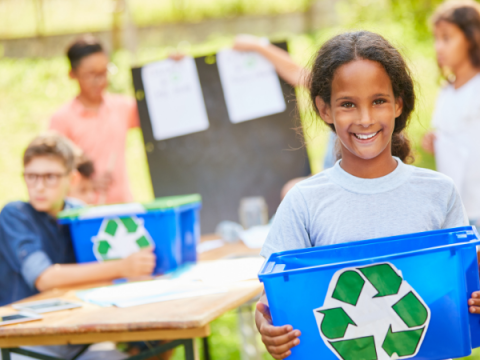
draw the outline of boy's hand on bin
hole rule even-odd
[[[121,260],[121,264],[122,277],[134,277],[147,275],[151,275],[155,267],[156,261],[156,257],[153,252],[154,248],[153,247],[149,247],[132,254],[126,258]]]
[[[262,340],[271,356],[276,359],[284,359],[292,354],[291,353],[290,349],[299,344],[301,340],[297,338],[302,334],[299,330],[294,330],[292,326],[288,325],[277,327],[272,325],[272,320],[268,305],[262,302],[263,296],[262,297],[256,306],[256,325],[262,337]]]
[[[471,297],[468,301],[469,309],[470,313],[479,314],[480,314],[480,291],[476,291],[478,292],[474,292]]]

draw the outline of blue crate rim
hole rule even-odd
[[[202,202],[193,202],[191,203],[172,208],[163,209],[159,209],[149,210],[141,213],[135,212],[127,212],[123,214],[118,214],[103,216],[96,217],[82,218],[77,217],[73,218],[65,217],[67,218],[60,218],[56,221],[61,224],[65,224],[82,223],[101,220],[135,216],[141,216],[156,215],[160,213],[167,214],[175,214],[186,211],[191,210],[200,210],[202,207]]]
[[[314,266],[304,267],[306,268],[288,270],[274,273],[263,273],[268,265],[269,264],[269,260],[274,254],[270,255],[269,259],[264,264],[258,274],[259,279],[262,283],[265,278],[266,279],[277,277],[282,277],[286,275],[296,275],[317,270],[328,268],[341,268],[361,266],[365,264],[381,263],[390,262],[390,259],[395,259],[413,255],[438,252],[448,249],[455,250],[471,246],[476,246],[480,245],[480,239],[473,239],[469,241],[460,243],[450,244],[411,251],[396,253],[396,254],[380,256],[371,258],[354,260]]]
[[[453,228],[428,231],[420,233],[413,233],[409,234],[399,235],[388,237],[384,237],[372,239],[366,239],[362,240],[354,241],[354,243],[358,244],[364,244],[380,240],[381,239],[398,240],[410,238],[415,236],[422,237],[434,236],[440,234],[453,233],[457,233],[463,231],[472,231],[480,240],[480,236],[477,231],[475,227],[470,225],[458,227]],[[289,250],[273,253],[278,257],[283,256],[287,256],[297,254],[302,254],[318,250],[319,247],[309,247],[309,248]],[[335,244],[331,244],[320,247],[324,249],[329,248],[334,248],[343,246],[348,243],[353,243],[353,242],[344,242],[346,243]],[[419,235],[424,234],[426,235]]]

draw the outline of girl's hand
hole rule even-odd
[[[168,58],[175,61],[179,61],[185,58],[186,54],[185,54],[181,52],[175,51],[177,52],[173,52],[168,55]]]
[[[431,131],[428,131],[424,136],[422,140],[422,148],[428,153],[434,155],[435,151],[434,148],[434,144],[436,137],[435,132]]]
[[[478,292],[474,292],[471,297],[468,301],[469,309],[470,313],[480,314],[480,291],[476,291]]]
[[[299,344],[301,342],[298,338],[301,334],[299,330],[293,330],[292,326],[288,325],[277,327],[272,325],[272,321],[268,305],[264,304],[261,299],[256,306],[256,315],[255,315],[257,327],[262,337],[262,341],[265,345],[267,350],[272,356],[275,359],[283,359],[291,355],[290,349]]]
[[[233,46],[234,51],[235,50],[242,51],[258,51],[259,48],[263,46],[260,38],[257,37],[252,35],[238,35],[235,39]]]

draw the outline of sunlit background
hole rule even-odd
[[[58,107],[76,95],[76,84],[68,79],[68,62],[63,54],[67,45],[77,34],[91,32],[103,41],[111,56],[110,77],[110,92],[133,94],[130,67],[165,58],[174,49],[193,55],[206,55],[231,44],[235,34],[250,33],[276,40],[287,40],[290,52],[297,61],[307,66],[315,52],[326,39],[346,29],[365,29],[379,32],[401,50],[408,60],[417,84],[418,101],[409,135],[415,146],[416,165],[434,169],[433,158],[420,150],[419,141],[423,133],[428,129],[437,93],[442,83],[435,59],[428,19],[440,0],[160,0],[0,0],[0,207],[11,200],[26,199],[26,190],[21,177],[23,151],[29,141],[38,133],[46,129],[51,115]],[[127,153],[128,171],[136,201],[146,201],[154,198],[140,129],[134,129],[129,133]],[[297,90],[298,103],[306,135],[307,145],[313,172],[321,171],[328,131],[310,111],[305,93]],[[240,359],[239,342],[234,314],[230,313],[213,323],[211,345],[214,359]],[[292,119],[292,127],[296,126],[297,119]],[[180,359],[181,351],[174,356]]]

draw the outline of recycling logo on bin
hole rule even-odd
[[[97,260],[100,261],[110,260],[128,257],[129,255],[138,251],[145,247],[154,246],[154,243],[148,231],[145,229],[143,219],[133,216],[128,217],[121,217],[108,219],[104,219],[97,235],[92,237],[93,247],[93,251]]]
[[[323,306],[313,311],[323,341],[338,358],[344,360],[372,360],[403,359],[414,357],[418,353],[428,328],[430,320],[430,310],[418,293],[404,280],[400,271],[391,263],[383,263],[362,267],[348,268],[337,271],[332,278]]]

